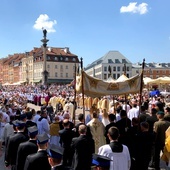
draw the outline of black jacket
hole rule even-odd
[[[95,151],[94,140],[85,135],[80,135],[79,137],[75,138],[73,138],[71,146],[73,154],[74,154],[72,166],[74,170],[91,170],[92,155]]]
[[[20,144],[18,149],[16,163],[16,169],[19,170],[23,170],[24,168],[25,161],[28,155],[32,154],[37,152],[38,148],[36,140],[30,140],[26,142]]]
[[[38,153],[32,154],[27,156],[25,163],[24,170],[39,170],[37,169],[44,170],[51,170],[51,167],[48,161],[47,152],[46,150],[41,150],[37,152]]]
[[[20,143],[24,142],[28,140],[28,136],[26,136],[23,132],[19,132],[9,138],[6,150],[6,155],[5,159],[7,159],[4,161],[8,162],[8,164],[12,165],[16,165],[16,157],[18,148]]]

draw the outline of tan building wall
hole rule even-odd
[[[33,82],[33,72],[34,74],[33,69],[34,69],[33,66],[33,56],[29,56],[29,55],[27,56],[23,58],[22,57],[21,63],[22,61],[22,69],[21,69],[22,71],[21,82],[25,82],[29,84],[32,84]]]
[[[58,62],[57,62],[47,62],[47,70],[49,73],[48,79],[73,79],[74,77],[74,71],[75,63]]]

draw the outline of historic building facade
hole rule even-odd
[[[115,79],[119,78],[122,74],[126,74],[127,77],[131,77],[132,75],[132,63],[124,56],[118,51],[110,51],[107,53],[102,57],[90,64],[85,68],[86,73],[91,76],[104,80],[107,80],[110,76],[110,74],[112,78]]]
[[[169,77],[170,75],[170,63],[156,63],[152,62],[154,63],[145,63],[144,73],[144,77],[148,77],[154,79],[161,77]],[[135,75],[141,72],[142,67],[142,63],[135,63],[137,64],[133,64],[132,67],[132,75]]]
[[[43,76],[42,71],[43,73],[43,67],[44,61],[43,54],[43,50],[40,46],[40,48],[34,48],[32,51],[21,54],[19,54],[9,55],[8,57],[0,59],[0,65],[1,83],[4,84],[20,84],[24,83],[29,84],[38,83],[42,81]],[[79,60],[77,55],[71,53],[68,47],[64,48],[63,48],[50,47],[46,49],[46,66],[48,73],[48,78],[47,83],[57,83],[61,84],[65,83],[69,83],[74,79],[75,73],[75,67],[78,67],[79,63]]]

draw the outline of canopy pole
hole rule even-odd
[[[74,104],[73,117],[73,122],[75,126],[75,122],[76,108],[76,94],[77,96],[76,91],[76,82],[77,68],[76,64],[75,62],[74,73]]]
[[[83,108],[84,122],[85,120],[85,111],[84,98],[84,80],[83,67],[83,58],[82,57],[80,58],[81,62],[80,60],[81,68],[81,73],[82,77],[81,75],[82,80],[81,78],[82,86],[82,94],[83,104]]]
[[[125,110],[127,113],[127,95],[125,94],[124,98],[125,96]],[[124,74],[126,77],[126,64],[124,64]]]
[[[140,94],[139,105],[139,114],[140,112],[140,108],[142,104],[143,101],[142,96],[143,82],[143,77],[145,64],[145,59],[143,59],[142,67],[141,78],[140,90]]]

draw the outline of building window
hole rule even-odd
[[[74,59],[73,57],[72,61],[76,61],[75,57]]]
[[[116,71],[116,67],[114,65],[113,70],[114,71]]]
[[[63,65],[60,65],[60,69],[63,69]]]
[[[113,79],[116,79],[116,74],[113,74]]]
[[[55,69],[57,69],[57,65],[55,65]]]
[[[129,78],[129,74],[125,75]]]
[[[117,71],[120,71],[120,66],[118,66],[117,69]]]
[[[104,78],[106,81],[107,78],[107,74],[104,74]]]
[[[108,59],[108,63],[113,63],[112,59]]]
[[[126,59],[122,59],[122,63],[127,63]]]
[[[66,65],[66,69],[68,69],[68,65]]]
[[[120,63],[119,59],[115,59],[115,63]]]
[[[68,73],[66,73],[66,77],[68,77]]]
[[[104,70],[105,71],[107,71],[107,67],[105,65]]]
[[[157,70],[157,73],[159,73],[159,70]]]
[[[63,73],[62,74],[61,72],[60,77],[63,77]]]
[[[130,70],[128,66],[126,69],[128,72]]]
[[[47,68],[50,68],[50,65],[47,65]]]
[[[65,61],[68,61],[68,57],[67,58],[66,56]]]
[[[55,57],[54,60],[58,61],[58,57]]]
[[[120,76],[120,74],[117,74],[117,80]]]
[[[58,75],[56,71],[55,73],[55,77],[58,77]]]

